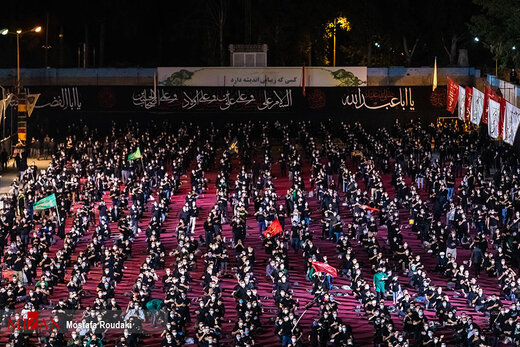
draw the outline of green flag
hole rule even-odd
[[[51,195],[40,200],[33,204],[33,208],[35,211],[42,210],[50,208],[55,207],[57,206],[55,193]]]
[[[133,160],[142,158],[139,146],[135,152],[128,155],[128,161],[132,161]]]

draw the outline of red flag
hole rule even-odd
[[[505,114],[506,104],[507,102],[505,98],[500,98],[500,105],[499,124],[499,136],[502,137],[503,137],[503,129]]]
[[[465,120],[468,121],[470,120],[471,116],[472,100],[473,90],[472,88],[467,86],[465,96],[466,94],[465,105]]]
[[[333,267],[326,263],[314,261],[313,260],[312,265],[313,267],[316,272],[324,272],[329,274],[334,277],[337,277],[337,272],[336,268]]]
[[[488,111],[489,99],[491,99],[495,101],[500,102],[500,98],[496,93],[496,92],[492,90],[490,86],[486,86],[485,89],[485,93],[483,107],[484,107],[482,117],[482,122],[486,124],[488,123]]]
[[[281,225],[278,220],[279,219],[275,219],[263,233],[265,237],[269,238],[283,232],[283,229]]]
[[[458,99],[459,89],[459,85],[449,78],[448,77],[447,94],[447,109],[449,112],[453,114],[455,110]]]
[[[366,205],[360,205],[360,208],[368,210],[371,212],[379,212],[379,209]]]

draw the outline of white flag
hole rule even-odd
[[[28,117],[30,117],[33,111],[40,94],[28,94],[26,99],[27,111]]]
[[[490,99],[489,98],[488,105],[488,131],[489,135],[493,138],[495,138],[499,137],[499,125],[500,107],[500,103],[494,100]]]
[[[462,121],[466,120],[465,119],[465,97],[466,99],[465,91],[465,87],[463,87],[459,85],[458,105],[458,118]]]
[[[478,88],[473,87],[472,106],[471,118],[471,122],[476,125],[479,125],[480,123],[483,112],[484,93],[483,93],[477,89]]]
[[[0,102],[0,122],[3,121],[4,116],[5,118],[5,113],[11,101],[13,94],[9,94],[5,99],[1,99]]]
[[[504,118],[503,141],[509,144],[513,145],[520,120],[520,109],[513,105],[507,102]]]

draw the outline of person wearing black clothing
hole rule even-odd
[[[281,175],[282,177],[286,177],[287,175],[287,161],[284,153],[282,152],[280,155],[280,161],[279,159]]]
[[[446,255],[456,260],[457,256],[457,247],[459,243],[454,231],[453,231],[448,238],[446,242]]]
[[[472,263],[475,267],[475,273],[477,278],[479,278],[481,272],[481,268],[484,261],[484,256],[479,244],[475,244],[475,241],[473,244],[473,248],[471,252],[470,261],[469,266],[471,267]]]
[[[5,148],[5,146],[2,150],[2,151],[0,154],[0,169],[3,171],[7,170],[8,158],[8,154]]]

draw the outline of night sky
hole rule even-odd
[[[49,44],[47,65],[51,67],[78,67],[78,49],[84,42],[88,43],[88,67],[135,67],[229,65],[228,47],[229,43],[265,43],[269,45],[268,66],[292,66],[305,64],[326,65],[332,60],[332,39],[325,39],[325,24],[336,16],[343,15],[351,22],[352,31],[337,33],[337,65],[361,65],[378,66],[401,65],[421,66],[432,65],[434,57],[438,56],[439,66],[448,65],[450,61],[443,45],[443,39],[448,44],[455,33],[459,38],[457,48],[467,48],[469,53],[469,64],[480,68],[493,65],[491,56],[483,46],[475,43],[467,25],[471,17],[477,10],[471,1],[381,1],[325,1],[303,0],[296,1],[264,0],[257,1],[249,0],[133,1],[12,1],[4,2],[0,14],[0,27],[15,31],[18,27],[26,30],[40,24],[44,29],[41,34],[28,34],[23,37],[21,49],[23,67],[44,67],[46,34]],[[16,41],[14,35],[0,36],[0,68],[14,67],[16,63]],[[408,62],[403,54],[403,40],[405,36],[409,47],[417,43],[412,59]],[[223,17],[221,46],[219,21]],[[50,21],[47,30],[47,15]]]

